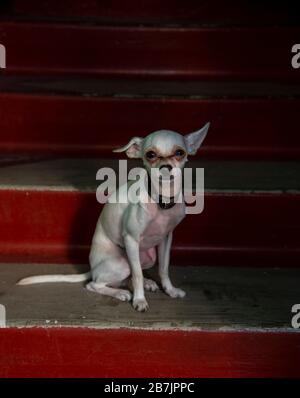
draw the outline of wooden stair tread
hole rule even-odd
[[[16,286],[15,283],[21,278],[35,274],[76,273],[88,270],[86,266],[43,264],[0,264],[1,279],[0,290],[2,304],[6,306],[8,327],[27,327],[32,326],[47,327],[70,326],[100,328],[129,328],[134,327],[154,329],[187,329],[223,331],[228,330],[293,330],[291,326],[291,308],[298,300],[298,284],[299,270],[295,269],[212,267],[179,267],[171,266],[171,275],[175,285],[186,290],[187,296],[183,299],[171,299],[162,292],[146,294],[151,309],[146,313],[141,314],[133,310],[131,305],[87,291],[82,283],[72,284],[58,283],[27,286]],[[157,281],[157,270],[153,268],[149,272]]]

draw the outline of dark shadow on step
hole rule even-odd
[[[99,216],[101,211],[102,207],[96,200],[95,194],[90,192],[86,192],[76,199],[77,203],[77,210],[69,232],[69,250],[68,254],[70,263],[75,264],[86,264],[89,268],[89,261],[88,257],[94,231]]]
[[[89,260],[88,257],[93,235],[95,230],[98,219],[104,205],[97,201],[96,194],[96,189],[102,182],[96,180],[96,174],[99,168],[104,167],[110,167],[114,169],[116,173],[118,182],[118,168],[119,166],[117,161],[99,159],[99,163],[95,159],[94,168],[89,167],[87,173],[81,172],[84,174],[83,178],[77,175],[72,175],[68,181],[66,181],[67,185],[71,185],[76,190],[73,194],[70,194],[70,200],[74,201],[76,210],[69,232],[69,254],[68,252],[69,260],[72,264],[89,264]],[[140,164],[140,162],[133,161],[129,161],[129,169]],[[79,195],[76,191],[80,191]]]
[[[12,13],[13,7],[12,1],[10,0],[1,0],[0,5],[0,16],[6,16]]]

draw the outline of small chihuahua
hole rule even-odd
[[[87,285],[88,290],[116,298],[122,301],[132,301],[134,309],[138,311],[146,311],[148,306],[143,289],[150,291],[158,291],[158,285],[154,281],[143,277],[143,270],[152,267],[155,263],[158,252],[159,274],[164,291],[173,298],[184,297],[186,292],[178,288],[174,287],[169,277],[170,250],[172,241],[172,232],[185,216],[185,202],[176,202],[173,196],[161,194],[161,186],[145,184],[145,190],[139,194],[155,200],[121,203],[106,203],[100,215],[93,238],[90,254],[90,272],[77,275],[60,275],[36,276],[23,279],[17,284],[22,285],[51,282],[78,282],[91,280]],[[195,154],[205,138],[209,127],[209,122],[198,131],[184,136],[178,133],[167,130],[156,131],[144,138],[138,137],[132,138],[128,144],[114,152],[125,152],[129,158],[142,158],[148,176],[152,176],[153,169],[161,171],[168,171],[170,180],[176,181],[176,169],[182,170],[187,160],[187,156]],[[130,291],[121,288],[131,275],[133,296]],[[128,190],[128,183],[119,188],[118,192],[122,195],[122,190]]]

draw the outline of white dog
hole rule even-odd
[[[151,184],[151,190],[146,183],[141,194],[141,198],[148,197],[149,201],[141,200],[137,203],[133,203],[129,200],[125,203],[106,203],[99,218],[93,239],[90,254],[90,261],[91,271],[84,274],[74,275],[68,275],[36,276],[23,279],[17,284],[22,285],[50,282],[77,282],[91,280],[86,286],[89,290],[125,301],[132,300],[134,308],[139,311],[144,311],[148,309],[148,304],[145,298],[144,289],[152,291],[158,290],[158,286],[154,281],[144,278],[142,270],[152,267],[156,261],[156,247],[158,251],[159,274],[164,291],[173,298],[185,296],[185,292],[178,288],[174,287],[169,277],[169,269],[170,251],[172,240],[172,232],[185,216],[185,204],[176,202],[170,194],[165,197],[157,184]],[[119,152],[126,151],[128,158],[141,158],[149,176],[153,170],[168,170],[170,179],[176,182],[174,170],[183,169],[188,155],[193,155],[197,152],[207,133],[209,126],[208,122],[201,130],[184,136],[172,131],[164,130],[157,131],[144,138],[133,137],[127,145],[114,151]],[[133,298],[130,291],[119,288],[132,276]],[[128,190],[128,184],[120,187],[118,191],[122,194],[122,190]]]

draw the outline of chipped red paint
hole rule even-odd
[[[200,215],[187,216],[175,232],[172,260],[173,264],[206,265],[265,265],[299,266],[300,254],[299,239],[300,231],[299,194],[271,194],[207,193],[205,197],[205,211]],[[97,203],[94,193],[85,192],[18,190],[0,190],[0,261],[17,262],[33,262],[87,263],[89,248],[98,216],[101,210],[101,205]]]
[[[299,357],[300,353],[300,333],[214,332],[157,331],[141,330],[121,330],[61,329],[37,328],[35,329],[0,329],[0,377],[193,377],[300,377]]]
[[[293,27],[289,28],[270,27],[252,28],[173,28],[94,26],[15,22],[0,22],[0,42],[5,45],[9,54],[9,60],[3,74],[67,75],[88,76],[158,77],[163,78],[221,80],[263,80],[276,81],[285,79],[296,82],[300,82],[300,74],[291,67],[291,48],[300,33],[300,28]]]
[[[208,121],[212,121],[212,129],[199,153],[200,158],[256,158],[300,159],[300,136],[294,126],[297,125],[300,106],[300,100],[294,99],[201,99],[128,99],[106,98],[85,98],[81,97],[13,94],[2,94],[0,96],[0,150],[11,153],[51,154],[73,156],[112,156],[112,149],[128,141],[128,137],[144,135],[162,128],[172,129],[185,133],[196,130]],[[117,119],[112,115],[118,115]]]

